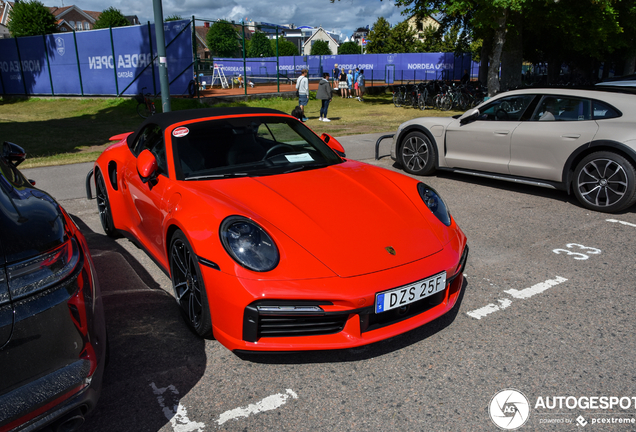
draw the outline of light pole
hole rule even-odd
[[[168,74],[163,23],[163,16],[161,0],[153,0],[153,4],[155,24],[155,31],[157,51],[159,62],[159,74],[161,91],[162,107],[162,112],[171,112]]]

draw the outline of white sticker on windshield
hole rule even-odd
[[[303,153],[305,154],[285,155],[285,156],[289,163],[290,162],[294,163],[303,162],[312,162],[315,160],[307,153]]]

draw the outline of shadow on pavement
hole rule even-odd
[[[92,231],[81,219],[73,217],[87,239],[95,265],[104,303],[108,333],[110,356],[105,372],[101,397],[93,413],[87,417],[83,431],[158,431],[174,416],[179,399],[196,385],[204,374],[206,365],[205,341],[192,333],[182,320],[180,311],[174,298],[163,290],[138,261],[114,240]]]

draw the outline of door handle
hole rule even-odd
[[[579,134],[565,134],[567,135],[563,135],[560,137],[567,139],[576,139],[580,138],[581,135]]]
[[[498,130],[500,131],[495,131],[494,134],[496,135],[500,135],[504,136],[509,134],[509,131],[505,130]]]

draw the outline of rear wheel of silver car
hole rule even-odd
[[[173,236],[170,245],[170,272],[176,299],[187,322],[200,337],[212,337],[212,326],[205,286],[197,258],[183,232],[177,231]]]
[[[435,170],[435,165],[436,151],[431,141],[427,135],[418,131],[408,133],[404,139],[400,148],[400,161],[406,172],[417,175],[431,175]]]
[[[584,207],[601,212],[617,212],[631,207],[636,201],[636,172],[632,164],[622,156],[608,151],[601,151],[586,156],[577,166],[574,173],[573,186],[575,196]]]
[[[106,235],[112,238],[118,238],[119,236],[118,232],[115,228],[106,185],[104,178],[100,170],[96,170],[95,174],[96,194],[96,198],[100,220],[104,231]]]

